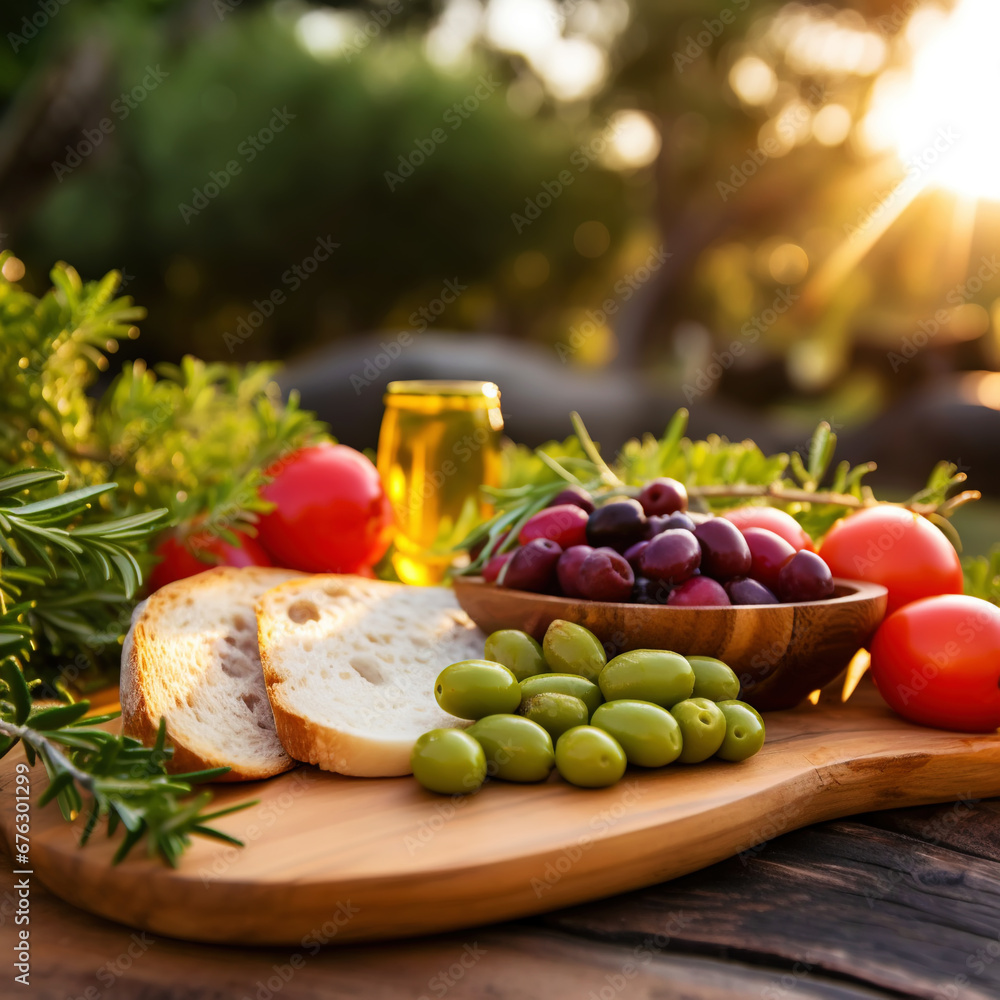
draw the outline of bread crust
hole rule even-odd
[[[138,606],[133,614],[132,624],[123,646],[120,695],[123,732],[148,746],[155,742],[159,726],[159,715],[152,710],[150,688],[159,683],[154,668],[153,646],[146,625],[146,617],[163,613],[162,605],[184,600],[192,589],[196,591],[208,581],[201,577],[249,580],[260,583],[262,593],[282,573],[287,578],[300,575],[291,571],[279,571],[256,567],[242,569],[219,567],[164,587]],[[259,780],[282,773],[295,767],[298,762],[290,757],[269,762],[266,766],[256,767],[239,763],[221,746],[214,747],[196,746],[181,737],[167,719],[167,741],[174,751],[166,766],[169,773],[181,773],[228,766],[231,770],[213,780],[224,782]]]

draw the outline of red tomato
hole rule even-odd
[[[343,445],[321,444],[300,449],[266,470],[274,478],[260,493],[277,506],[259,522],[259,537],[262,544],[278,565],[310,572],[355,573],[378,562],[387,549],[390,539],[392,511],[374,465],[362,453]]]
[[[925,725],[968,732],[990,732],[1000,726],[1000,608],[980,599],[961,595],[930,597],[908,604],[885,619],[875,636],[871,649],[871,674],[888,706],[907,719]]]
[[[887,615],[911,601],[943,594],[961,594],[963,589],[962,569],[958,555],[941,531],[924,518],[902,508],[889,505],[879,505],[858,511],[837,522],[822,541],[819,553],[829,566],[834,576],[868,581],[886,586],[888,590]]]
[[[204,531],[194,534],[189,534],[181,540],[178,534],[172,533],[159,543],[153,553],[162,559],[151,571],[148,581],[150,590],[154,591],[167,584],[199,573],[218,565],[241,567],[250,566],[271,566],[272,562],[264,550],[255,539],[243,533],[236,533],[240,540],[239,546],[233,546],[217,535]]]
[[[810,537],[792,516],[781,510],[771,507],[753,505],[726,511],[721,515],[742,530],[751,527],[760,528],[773,532],[786,540],[796,551],[804,549],[815,551],[815,547]]]

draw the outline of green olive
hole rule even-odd
[[[474,793],[482,784],[487,774],[487,761],[481,745],[464,730],[443,728],[429,731],[418,738],[411,753],[411,768],[417,781],[428,790],[444,794]]]
[[[725,717],[726,725],[726,734],[721,746],[715,755],[722,759],[735,762],[744,760],[756,754],[764,744],[765,736],[765,728],[759,714],[751,706],[739,701],[731,700],[719,703],[718,707]]]
[[[666,651],[643,649],[623,653],[611,659],[601,673],[599,683],[601,691],[607,701],[623,699],[649,701],[669,709],[675,704],[691,696],[695,681],[694,672],[686,659],[677,653]]]
[[[695,683],[692,697],[703,697],[716,702],[737,698],[740,692],[740,682],[737,676],[727,664],[716,658],[705,656],[687,656],[695,676]]]
[[[573,727],[587,724],[591,714],[586,704],[578,697],[562,693],[549,691],[537,693],[521,702],[518,713],[541,725],[550,735],[555,742],[564,732]]]
[[[541,645],[528,633],[512,629],[505,629],[494,632],[486,639],[484,653],[485,659],[503,664],[520,681],[549,669],[544,658]]]
[[[727,705],[742,705],[756,716],[759,722],[763,725],[764,721],[761,715],[753,706],[746,702],[740,701],[733,699],[729,699],[718,702],[720,709]]]
[[[522,701],[542,692],[552,692],[568,694],[581,699],[587,707],[589,712],[593,713],[603,700],[599,687],[594,683],[576,674],[546,673],[528,678],[520,683]]]
[[[435,697],[440,707],[452,715],[465,719],[478,719],[491,714],[513,712],[520,704],[521,694],[517,679],[509,669],[502,664],[486,660],[473,659],[457,662],[445,668],[439,675],[435,684]]]
[[[564,733],[557,742],[555,756],[557,769],[565,780],[577,786],[597,788],[613,785],[623,776],[627,763],[625,751],[613,737],[603,730],[592,726],[577,726]]]
[[[552,739],[546,730],[532,720],[516,715],[494,714],[481,719],[465,731],[480,744],[485,755],[487,771],[492,776],[512,782],[533,782],[544,781],[550,773],[555,763]]]
[[[564,673],[577,674],[596,682],[607,661],[604,647],[594,634],[584,627],[564,620],[556,619],[549,626],[544,636],[542,645],[545,659],[551,670]]]
[[[593,715],[591,724],[609,733],[622,747],[630,764],[648,767],[660,767],[675,761],[681,754],[683,745],[681,730],[677,721],[666,709],[650,702],[634,700],[618,700],[602,704]]]
[[[727,729],[725,716],[720,708],[713,702],[705,698],[690,698],[672,706],[671,713],[679,724],[683,740],[683,749],[677,760],[682,763],[698,763],[706,760],[718,751],[724,741]]]

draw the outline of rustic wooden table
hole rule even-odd
[[[1000,997],[1000,800],[965,800],[953,804],[869,814],[789,833],[708,870],[644,890],[534,918],[425,939],[365,946],[246,949],[192,944],[133,931],[75,909],[33,884],[31,925],[32,969],[30,988],[15,990],[11,960],[15,900],[9,855],[0,856],[0,919],[5,943],[0,995],[66,1000],[160,1000],[173,997],[260,1000],[296,998],[514,998],[525,1000],[578,997],[582,1000],[682,998],[686,1000],[910,997],[971,1000]]]

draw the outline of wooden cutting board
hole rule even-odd
[[[554,777],[540,786],[519,786],[492,781],[475,795],[456,799],[427,794],[411,778],[361,779],[338,777],[305,767],[265,782],[216,788],[220,804],[259,798],[259,805],[219,821],[219,827],[248,842],[244,850],[198,839],[176,871],[138,854],[116,868],[109,865],[115,842],[100,838],[81,850],[54,805],[32,810],[30,861],[35,878],[65,900],[110,919],[160,934],[199,941],[299,945],[309,952],[322,943],[415,935],[507,919],[603,897],[682,875],[757,846],[793,828],[862,811],[1000,795],[1000,735],[958,735],[908,724],[884,709],[873,689],[863,686],[846,706],[835,702],[766,715],[768,739],[760,755],[740,764],[711,763],[643,772],[632,768],[618,786],[601,790],[579,790]],[[18,747],[0,762],[0,826],[12,846],[14,767],[23,757]],[[42,792],[46,778],[33,769],[32,799]]]

